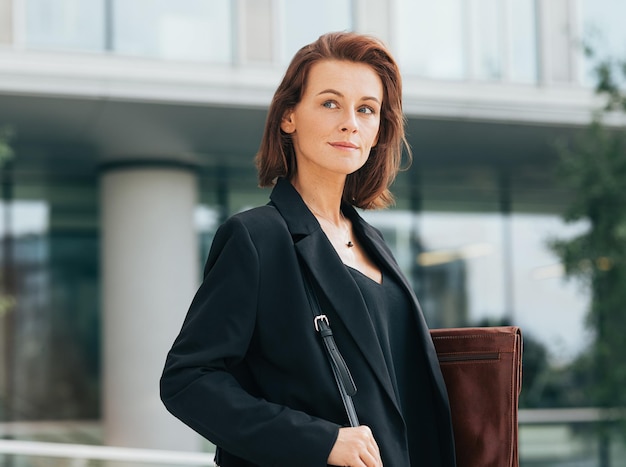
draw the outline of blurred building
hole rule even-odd
[[[615,0],[179,0],[0,0],[0,124],[14,128],[14,157],[1,165],[1,183],[0,420],[101,420],[106,444],[195,450],[195,437],[164,410],[158,399],[158,380],[166,353],[181,324],[216,227],[227,215],[267,201],[268,191],[258,189],[252,160],[259,143],[267,107],[289,59],[298,48],[330,30],[352,30],[377,35],[391,47],[403,70],[408,134],[415,161],[395,182],[396,208],[364,215],[385,233],[406,273],[412,278],[432,326],[468,325],[487,318],[515,322],[548,344],[556,359],[568,359],[581,350],[586,295],[560,278],[557,260],[545,244],[550,237],[569,235],[584,226],[565,226],[559,219],[568,197],[555,180],[556,140],[572,137],[586,125],[598,103],[591,90],[590,65],[581,52],[582,39],[599,40],[603,51],[623,54],[625,5]]]

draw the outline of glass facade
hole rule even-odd
[[[469,1],[468,12],[470,14],[469,39],[470,46],[467,59],[471,63],[470,76],[486,80],[498,80],[502,78],[504,65],[503,60],[503,49],[507,44],[504,33],[507,24],[503,21],[503,2],[497,0]]]
[[[231,0],[213,0],[209,2],[201,0],[183,0],[174,2],[146,0],[116,0],[112,6],[111,49],[116,53],[164,59],[204,61],[219,63],[232,63],[233,45],[232,31],[233,21]]]
[[[0,280],[0,340],[2,351],[0,386],[0,418],[4,421],[64,420],[95,419],[99,417],[100,384],[99,267],[99,246],[95,179],[92,173],[66,174],[63,180],[54,181],[32,180],[18,158],[1,168],[3,187],[1,204],[0,237],[2,242]]]
[[[537,31],[537,2],[524,0],[514,0],[510,3],[511,7],[510,14],[507,20],[510,27],[510,33],[509,37],[510,45],[510,54],[508,58],[510,66],[510,80],[515,82],[528,83],[536,83],[538,79],[538,53],[539,47]]]
[[[558,259],[548,246],[550,239],[572,236],[585,228],[582,224],[566,225],[557,214],[535,214],[522,212],[509,214],[497,213],[497,200],[494,199],[492,212],[463,212],[463,198],[455,204],[449,199],[451,210],[413,212],[396,208],[388,211],[365,212],[364,216],[384,233],[406,275],[412,278],[429,324],[434,327],[475,326],[493,323],[514,323],[523,327],[525,333],[536,338],[546,345],[552,360],[562,363],[570,362],[583,351],[588,340],[584,319],[589,303],[585,288],[574,282],[565,281]],[[437,205],[441,200],[429,198],[429,193],[424,193],[423,203]],[[398,205],[407,205],[409,200],[399,198]],[[429,170],[424,170],[423,177],[428,178],[432,176]]]
[[[25,21],[25,45],[32,48],[61,49],[98,52],[108,51],[123,55],[175,60],[205,61],[215,63],[231,63],[233,59],[233,13],[231,0],[214,0],[207,2],[200,0],[182,0],[175,2],[144,0],[64,0],[58,2],[51,2],[47,0],[23,0]]]
[[[106,45],[106,5],[105,0],[64,0],[60,2],[51,2],[47,0],[29,0],[24,3],[25,31],[25,43],[27,47],[62,49],[88,51],[103,51]]]
[[[424,0],[411,1],[405,0],[398,2],[397,25],[399,38],[397,42],[396,51],[397,57],[403,68],[404,73],[430,78],[449,79],[463,79],[466,75],[467,70],[464,47],[465,26],[462,3],[457,0],[443,0],[435,2]]]
[[[183,60],[225,64],[241,62],[255,64],[287,62],[301,45],[311,42],[324,32],[354,29],[355,11],[360,5],[351,0],[312,2],[298,0],[273,3],[265,0],[254,2],[184,0],[176,3],[147,0],[90,0],[86,1],[66,0],[52,4],[45,0],[22,0],[25,11],[25,42],[28,47],[69,49],[85,51],[107,51],[122,55],[174,60]],[[536,3],[532,0],[515,0],[508,2],[493,0],[442,0],[437,2],[400,0],[397,4],[394,49],[405,74],[434,79],[502,81],[536,84],[538,71]]]
[[[281,55],[284,62],[288,62],[298,49],[303,45],[311,42],[324,33],[330,31],[352,30],[352,0],[324,0],[313,2],[306,0],[290,0],[282,2],[283,8],[282,15],[283,35],[281,42],[283,49]]]
[[[536,83],[538,54],[536,4],[533,0],[516,0],[509,2],[494,0],[445,0],[436,2],[403,0],[397,4],[397,56],[406,74],[435,79],[496,81],[509,81],[523,83]]]
[[[585,57],[581,80],[588,85],[595,85],[595,78],[592,72],[596,61],[605,59],[618,60],[624,60],[626,56],[626,33],[624,29],[622,20],[626,14],[626,3],[619,0],[581,0],[580,4],[581,12],[580,16],[582,40],[593,49],[594,57]]]
[[[18,0],[13,8],[23,11],[24,30],[18,32],[27,47],[97,52],[108,51],[119,54],[164,59],[200,61],[214,63],[231,63],[241,60],[247,63],[274,63],[278,56],[283,63],[289,60],[300,44],[309,43],[325,31],[353,29],[355,3],[350,0],[315,2],[300,0],[273,3],[269,1],[239,2],[243,7],[236,11],[234,0],[182,0],[176,3],[147,0],[64,0],[52,3],[47,0]],[[405,74],[434,79],[504,81],[534,84],[538,79],[538,9],[535,0],[443,0],[436,2],[421,0],[399,0],[396,5],[395,50]],[[546,13],[560,20],[560,25],[549,33],[554,46],[552,80],[570,82],[573,64],[566,51],[583,41],[592,45],[604,56],[618,57],[626,54],[621,19],[626,13],[624,3],[617,0],[580,0],[578,4],[580,23],[574,30],[569,25],[568,4],[562,1],[550,3]],[[588,85],[592,84],[592,60],[584,58],[579,77],[572,78]]]

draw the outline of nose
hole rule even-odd
[[[341,125],[341,131],[344,132],[356,133],[358,130],[358,126],[356,112],[352,110],[347,110],[345,118]]]

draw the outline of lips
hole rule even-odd
[[[330,145],[337,148],[344,149],[357,149],[358,147],[359,146],[351,142],[345,142],[341,141],[339,142],[331,142]]]

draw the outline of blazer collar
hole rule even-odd
[[[306,205],[297,191],[289,181],[279,178],[270,196],[271,202],[278,210],[286,222],[289,230],[294,240],[294,244],[298,244],[304,238],[312,235],[317,243],[326,239],[318,221]],[[381,267],[386,267],[404,288],[413,290],[383,240],[379,232],[363,220],[353,206],[343,202],[342,209],[345,216],[350,219],[355,233],[367,250]],[[325,245],[318,251],[312,251],[315,255],[324,252],[324,261],[329,262],[334,267],[341,266],[341,270],[346,269],[328,241]],[[320,258],[312,258],[316,266],[320,262]],[[314,276],[317,270],[313,269]],[[330,253],[331,258],[326,257]],[[305,248],[304,252],[308,252]]]

